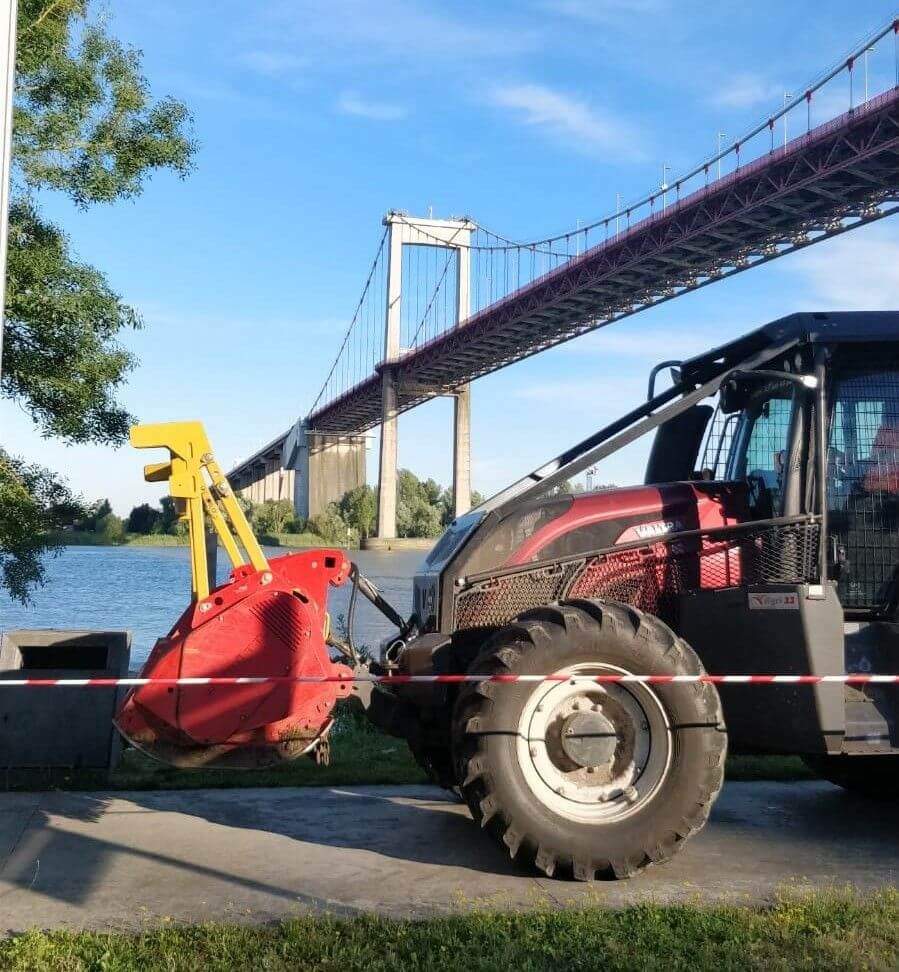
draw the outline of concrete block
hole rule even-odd
[[[0,687],[0,767],[82,767],[111,768],[116,765],[121,751],[120,737],[111,722],[117,705],[127,690],[114,688],[49,687],[37,688]],[[0,635],[0,680],[20,678],[92,678],[126,676],[129,668],[131,639],[127,631],[35,630],[8,631]]]

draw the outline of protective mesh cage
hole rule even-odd
[[[805,518],[740,528],[729,528],[675,535],[641,545],[629,545],[551,564],[537,565],[528,569],[511,569],[487,578],[473,581],[459,590],[455,599],[455,627],[459,630],[503,625],[524,610],[567,598],[600,598],[625,602],[653,614],[670,623],[676,623],[680,598],[700,590],[728,588],[751,584],[813,582],[817,580],[819,531],[817,518]]]
[[[716,407],[706,432],[704,443],[702,449],[699,469],[708,473],[708,478],[719,481],[726,479],[726,467],[739,417],[738,413],[724,413],[720,407]]]
[[[831,534],[838,544],[840,565],[838,587],[842,603],[849,608],[871,609],[887,604],[895,595],[896,573],[899,562],[899,376],[894,363],[893,370],[862,368],[842,374],[835,390],[829,441],[828,466],[828,502]]]

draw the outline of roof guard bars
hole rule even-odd
[[[735,363],[724,364],[719,372],[699,386],[691,385],[692,391],[686,392],[685,379],[661,393],[564,452],[486,501],[478,510],[485,513],[532,495],[542,495],[571,477],[596,464],[622,448],[717,392],[723,382],[735,373],[752,370],[778,356],[796,344],[797,338],[792,336],[788,341],[770,345]],[[681,394],[680,400],[671,402]]]

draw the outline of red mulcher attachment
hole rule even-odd
[[[147,481],[168,480],[183,517],[189,520],[193,600],[170,632],[156,644],[140,675],[148,678],[353,676],[350,667],[331,661],[328,650],[329,620],[326,608],[329,587],[345,583],[352,564],[337,550],[314,550],[266,560],[212,453],[200,422],[133,427],[130,440],[137,447],[165,446],[171,451],[171,462],[144,467]],[[149,684],[130,691],[115,717],[116,726],[132,744],[156,758],[181,767],[209,766],[258,767],[309,754],[327,758],[327,737],[336,700],[349,695],[353,683],[349,682],[170,686]],[[210,592],[205,547],[204,510],[235,566],[227,582]],[[245,549],[250,563],[244,563],[231,530]]]

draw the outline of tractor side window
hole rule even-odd
[[[739,417],[734,446],[728,464],[728,479],[747,481],[749,505],[754,519],[763,519],[783,515],[784,485],[786,462],[793,403],[791,386],[787,383],[761,389],[751,396]]]
[[[899,396],[899,371],[868,371],[845,372],[838,380],[833,397],[828,456],[828,504],[830,532],[840,549],[842,565],[838,583],[841,600],[846,607],[872,609],[888,600],[899,560]]]
[[[707,430],[699,464],[700,478],[723,481],[726,477],[727,466],[739,417],[739,413],[725,413],[719,405],[715,410]]]

